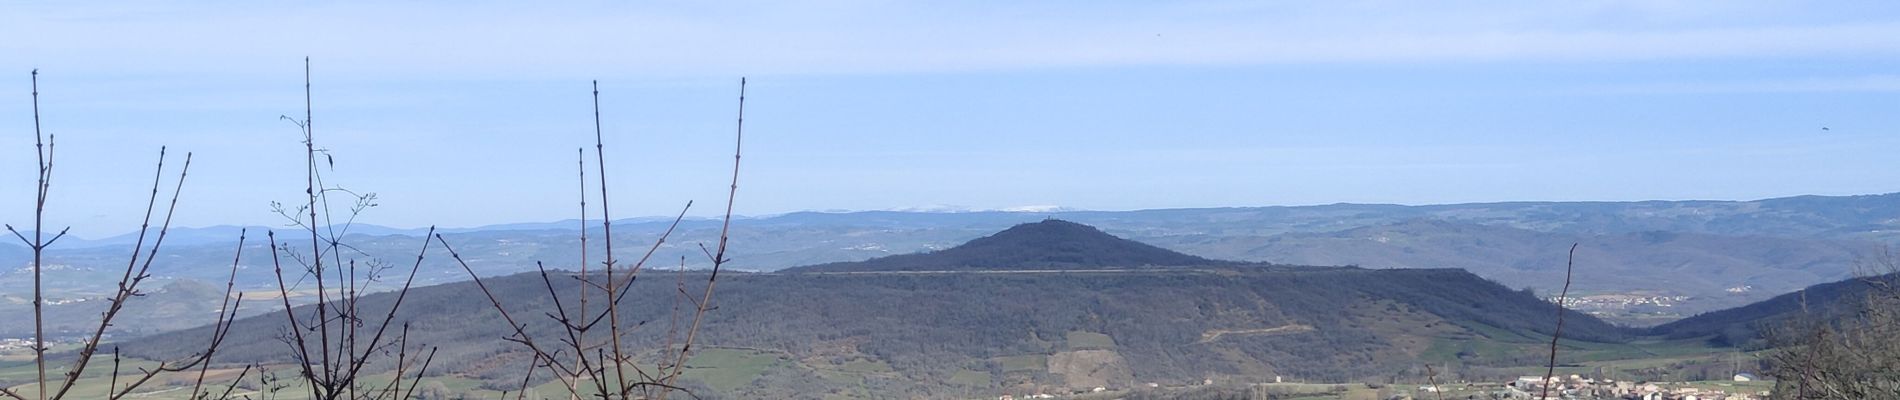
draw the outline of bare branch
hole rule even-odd
[[[1561,333],[1564,323],[1564,316],[1566,312],[1565,303],[1567,299],[1567,292],[1571,285],[1575,252],[1579,244],[1574,242],[1568,254],[1564,284],[1557,303],[1556,327],[1552,335],[1547,372],[1544,377],[1541,398],[1548,399],[1549,391],[1556,364],[1556,360]]]
[[[237,248],[234,255],[231,269],[227,279],[227,290],[221,299],[221,305],[218,318],[213,326],[225,325],[227,318],[234,320],[236,316],[236,308],[231,303],[231,298],[235,288],[235,279],[241,260],[248,230],[241,229]],[[213,355],[225,335],[219,334],[214,334],[210,344],[205,352],[205,361],[200,367],[191,392],[191,397],[196,398],[207,374]],[[238,293],[239,303],[241,303],[242,294]],[[224,330],[229,330],[228,325]]]
[[[692,322],[680,349],[677,359],[673,366],[673,372],[665,378],[664,383],[669,386],[674,384],[678,377],[683,374],[685,361],[689,356],[703,318],[711,302],[719,273],[723,264],[728,261],[725,257],[729,241],[730,225],[738,184],[743,143],[743,132],[745,89],[745,78],[740,81],[739,107],[736,131],[731,184],[729,188],[727,207],[723,220],[717,251],[702,299],[697,305]],[[664,400],[670,391],[661,391],[659,399]]]
[[[44,144],[41,140],[42,136],[37,84],[38,72],[36,68],[31,74],[32,80],[32,98],[34,121],[35,143],[38,169],[34,218],[34,237],[30,244],[33,252],[33,271],[34,293],[33,299],[35,340],[34,351],[37,374],[36,385],[38,400],[47,400],[45,352],[47,348],[45,344],[43,306],[44,300],[42,286],[43,255],[46,245],[43,240],[44,222],[44,214],[49,191],[52,166],[52,138],[48,137]]]
[[[57,399],[64,398],[68,391],[77,383],[103,338],[105,332],[130,298],[139,294],[136,287],[146,278],[151,264],[163,242],[175,211],[178,199],[191,164],[191,154],[187,153],[184,165],[181,169],[170,200],[170,204],[152,246],[143,263],[135,270],[130,263],[118,284],[118,290],[116,296],[108,302],[108,307],[91,335],[84,344],[76,360],[68,371],[60,388],[51,398]],[[147,217],[149,222],[151,211],[156,199],[157,177],[154,178],[154,196],[148,203]],[[165,149],[161,148],[158,169],[162,172]],[[132,263],[137,264],[137,249],[135,249]]]
[[[562,365],[552,359],[553,353],[544,350],[525,330],[525,325],[518,323],[489,289],[483,281],[440,234],[434,234],[435,238],[458,264],[466,271],[477,286],[489,300],[491,304],[511,327],[514,332],[515,336],[512,340],[529,347],[535,357],[547,359],[551,365],[558,367]],[[556,375],[566,380],[566,375],[571,371],[563,371]],[[563,385],[567,385],[567,381],[563,380]]]

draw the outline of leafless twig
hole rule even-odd
[[[165,171],[166,150],[161,147],[143,222],[122,276],[91,334],[84,339],[74,360],[68,367],[56,390],[48,391],[50,381],[46,376],[44,297],[42,268],[46,249],[65,235],[66,229],[48,239],[44,234],[45,213],[53,168],[54,136],[41,134],[38,99],[38,70],[32,72],[37,163],[38,167],[33,238],[29,239],[9,224],[6,229],[31,248],[33,255],[35,354],[35,399],[64,399],[80,380],[102,343],[107,331],[130,300],[143,295],[139,285],[151,276],[149,272],[168,232],[191,164],[192,154],[186,153],[184,164],[179,170],[163,219],[150,246],[145,243],[156,207]],[[121,359],[117,348],[113,348],[113,367],[107,389],[107,398],[116,399],[126,396],[159,374],[184,371],[207,364],[228,333],[243,296],[231,297],[236,271],[235,266],[227,280],[227,291],[222,303],[218,320],[212,325],[210,341],[205,350],[178,360],[161,361],[153,368],[142,368],[138,376],[125,385],[119,385]],[[27,398],[12,390],[0,389],[0,395],[20,400]],[[195,386],[192,394],[198,398]]]
[[[1549,352],[1549,358],[1547,372],[1544,377],[1541,398],[1548,399],[1549,391],[1554,372],[1559,343],[1564,322],[1564,316],[1567,310],[1565,305],[1567,298],[1567,293],[1571,283],[1575,252],[1580,243],[1573,243],[1567,258],[1564,284],[1557,301],[1556,327],[1553,332]]]

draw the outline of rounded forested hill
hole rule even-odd
[[[937,270],[1093,269],[1174,266],[1226,266],[1240,263],[1198,257],[1110,235],[1092,226],[1056,219],[1048,219],[1040,222],[1021,224],[988,236],[976,239],[952,248],[936,251],[890,256],[855,262],[828,263],[788,269],[789,272],[928,271]]]
[[[1791,326],[1804,318],[1835,323],[1854,317],[1867,306],[1870,295],[1878,295],[1877,288],[1900,287],[1900,272],[1869,277],[1860,277],[1816,285],[1791,293],[1743,306],[1705,313],[1650,328],[1648,333],[1674,339],[1708,337],[1711,344],[1748,348],[1755,348],[1768,345],[1768,333],[1775,329]]]

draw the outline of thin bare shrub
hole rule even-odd
[[[1866,290],[1856,298],[1838,298],[1836,308],[1810,311],[1804,301],[1802,314],[1768,333],[1769,341],[1774,348],[1765,354],[1769,365],[1767,372],[1776,382],[1775,397],[1786,399],[1858,399],[1885,400],[1900,399],[1900,285],[1900,258],[1884,247],[1871,256],[1858,261],[1856,274]]]
[[[720,270],[730,260],[726,258],[733,205],[736,195],[743,137],[745,81],[741,79],[737,125],[735,136],[732,178],[717,246],[698,245],[712,265],[703,289],[696,297],[680,281],[674,308],[691,314],[688,317],[677,311],[671,317],[662,347],[643,352],[624,343],[622,339],[643,324],[623,322],[620,310],[634,282],[655,253],[671,236],[688,210],[682,209],[669,227],[632,263],[623,263],[613,250],[612,218],[609,208],[604,141],[600,126],[598,83],[593,90],[598,175],[603,248],[600,274],[588,273],[586,182],[584,149],[580,168],[582,201],[580,273],[572,276],[576,283],[559,282],[539,263],[540,276],[556,310],[546,315],[560,326],[558,338],[534,337],[523,321],[516,318],[441,234],[434,237],[474,281],[513,331],[505,340],[521,345],[531,353],[532,363],[523,371],[522,389],[512,397],[524,400],[537,371],[545,371],[566,390],[568,399],[664,399],[673,392],[682,391],[679,381],[692,354],[702,321],[710,310]],[[561,299],[563,288],[571,288],[578,299],[571,312]],[[590,305],[589,291],[600,291],[604,305]],[[643,359],[642,353],[657,354]]]
[[[4,227],[31,250],[32,258],[34,344],[32,350],[37,375],[30,391],[17,391],[0,386],[0,395],[18,400],[36,399],[41,400],[68,398],[91,364],[110,328],[127,302],[144,294],[140,285],[152,276],[150,270],[167,235],[191,162],[191,155],[187,153],[179,170],[160,224],[154,233],[151,227],[165,173],[166,150],[161,147],[142,224],[125,269],[96,326],[79,344],[79,350],[60,378],[50,380],[47,375],[48,359],[45,331],[43,266],[47,249],[67,234],[67,228],[49,237],[45,235],[46,211],[53,176],[55,136],[42,133],[39,105],[38,70],[32,72],[32,88],[37,173],[33,227],[30,238],[9,224]],[[234,261],[226,292],[205,349],[180,359],[159,361],[155,366],[139,368],[136,372],[121,370],[117,347],[113,348],[113,364],[105,395],[110,400],[128,396],[160,374],[187,372],[195,367],[199,369],[191,394],[194,399],[228,398],[232,392],[228,387],[219,394],[204,386],[204,376],[215,352],[227,335],[242,300],[242,294],[233,295],[237,265]],[[252,371],[247,366],[238,379]],[[239,256],[244,238],[241,233],[239,241]],[[147,244],[148,233],[152,240]]]
[[[1575,253],[1580,244],[1574,244],[1569,250],[1567,258],[1564,282],[1556,304],[1556,323],[1549,348],[1547,371],[1542,380],[1543,384],[1540,399],[1548,399],[1555,372],[1559,345],[1565,320],[1567,296],[1572,282],[1572,275],[1574,267]]]
[[[395,301],[383,315],[376,315],[358,304],[363,295],[383,290],[375,285],[385,282],[396,268],[344,242],[358,215],[376,205],[376,194],[356,192],[324,182],[324,171],[336,165],[330,151],[317,147],[312,114],[309,58],[305,59],[306,115],[301,119],[284,116],[301,130],[306,159],[305,202],[292,208],[275,202],[272,207],[307,238],[279,240],[275,232],[268,232],[272,245],[273,270],[288,326],[280,337],[290,350],[298,376],[311,399],[410,399],[433,359],[436,349],[413,345],[408,341],[409,325],[396,323],[395,318],[431,245],[426,235],[415,261],[394,290]],[[366,367],[373,362],[392,362],[395,376],[387,382],[365,382]],[[292,295],[314,291],[315,300],[309,307],[300,309],[291,303]],[[333,196],[342,196],[348,207],[340,213],[333,211]],[[293,275],[286,277],[287,259]]]

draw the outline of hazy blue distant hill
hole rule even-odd
[[[1580,241],[1579,285],[1586,290],[1691,297],[1678,311],[1692,313],[1745,304],[1796,288],[1846,278],[1854,258],[1884,242],[1900,241],[1900,194],[1858,196],[1807,196],[1750,201],[1516,202],[1413,206],[1368,204],[1107,211],[1004,212],[802,212],[734,220],[732,233],[734,270],[761,271],[944,250],[1015,225],[1055,218],[1093,226],[1106,233],[1173,251],[1219,260],[1320,265],[1355,264],[1371,268],[1412,267],[1465,268],[1510,287],[1556,291],[1562,250]],[[577,220],[444,229],[465,256],[482,260],[478,272],[492,276],[532,270],[536,262],[570,270],[578,259]],[[221,282],[237,237],[230,228],[176,230],[154,267],[161,276]],[[88,247],[70,237],[49,251],[49,263],[72,267],[47,271],[51,286],[93,291],[111,282],[103,277],[122,267],[131,243]],[[418,229],[359,226],[347,241],[363,250],[362,259],[408,260],[420,246]],[[706,267],[696,245],[717,241],[718,221],[688,218],[654,257],[658,260],[687,260],[689,269]],[[616,248],[642,252],[671,222],[671,218],[629,218],[615,221]],[[255,230],[243,264],[249,268],[269,267],[268,250]],[[0,292],[30,290],[30,282],[0,270]],[[239,286],[254,289],[270,285],[269,273],[243,273]],[[417,277],[423,283],[452,282],[466,277],[447,269]],[[425,270],[450,267],[438,256],[425,260]],[[590,238],[597,243],[602,237],[598,221],[590,221]],[[0,246],[0,262],[8,261],[8,251]],[[1657,292],[1658,283],[1681,283]]]
[[[212,323],[222,304],[225,287],[221,281],[215,284],[190,280],[148,281],[143,284],[143,295],[129,299],[110,332],[123,337],[184,329]],[[58,295],[48,297],[44,329],[49,338],[61,340],[90,334],[97,326],[99,318],[108,305],[105,296],[78,296]],[[31,291],[0,293],[0,303],[14,307],[0,307],[0,321],[32,321]],[[0,337],[15,338],[33,337],[34,327],[31,323],[0,324]],[[251,300],[240,309],[243,315],[256,315],[270,310],[268,302]]]
[[[1159,267],[1222,266],[1238,264],[1230,261],[1218,261],[1185,254],[1114,236],[1090,226],[1056,219],[1049,219],[1039,222],[1020,224],[992,235],[979,238],[949,249],[882,257],[864,261],[823,264],[789,269],[788,272],[920,271],[951,270],[1085,269]]]
[[[31,260],[31,253],[29,248],[9,243],[0,243],[0,275],[4,275],[9,270],[30,265]]]

